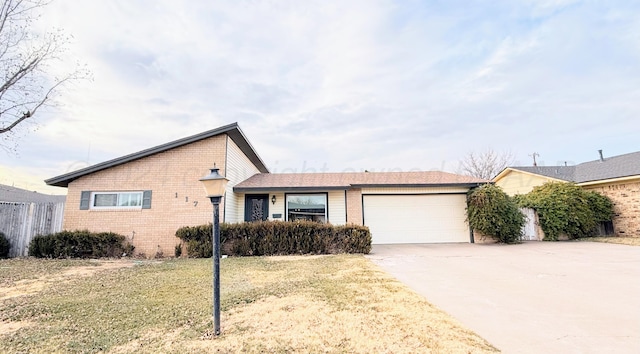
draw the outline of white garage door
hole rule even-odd
[[[364,224],[370,228],[372,235],[373,244],[408,243],[470,242],[469,228],[465,220],[466,194],[435,194],[433,195],[363,195]]]

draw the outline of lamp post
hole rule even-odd
[[[216,336],[220,334],[220,237],[219,214],[219,205],[221,200],[224,195],[226,186],[228,179],[222,176],[218,173],[219,169],[215,166],[210,170],[210,174],[200,179],[207,195],[214,207],[212,231],[213,263],[213,313],[214,333]]]

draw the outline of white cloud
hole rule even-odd
[[[311,1],[228,2],[124,1],[79,2],[71,0],[57,0],[47,7],[43,18],[75,36],[69,55],[85,62],[93,69],[94,81],[77,83],[64,97],[64,106],[41,119],[40,130],[22,139],[20,157],[8,159],[7,166],[30,166],[48,171],[63,161],[98,162],[220,126],[237,120],[268,165],[274,169],[380,170],[384,168],[456,170],[457,160],[469,151],[490,145],[497,150],[512,150],[523,163],[534,150],[547,162],[590,159],[599,147],[616,154],[635,150],[640,82],[639,6],[628,2],[539,1],[475,3],[471,2]]]

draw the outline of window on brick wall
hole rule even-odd
[[[151,209],[151,191],[102,191],[98,192],[88,191],[82,191],[81,193],[80,210],[97,209],[107,209],[111,210],[116,209]]]

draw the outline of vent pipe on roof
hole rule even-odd
[[[603,162],[604,162],[603,154],[603,150],[599,149],[601,150],[598,150],[600,158],[600,161]]]

